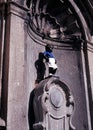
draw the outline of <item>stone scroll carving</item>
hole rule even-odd
[[[70,91],[68,87],[62,82],[57,78],[51,77],[53,78],[50,78],[46,79],[39,83],[38,87],[35,88],[35,93],[33,106],[34,106],[35,119],[35,123],[33,125],[34,130],[67,130],[74,130],[75,128],[72,124],[71,120],[72,114],[74,110],[74,105],[73,96],[72,96]]]

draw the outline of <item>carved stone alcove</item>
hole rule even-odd
[[[88,129],[92,130],[91,129],[90,125],[88,118],[90,118],[90,115],[87,116],[88,109],[87,108],[87,103],[86,99],[87,93],[85,93],[86,88],[84,83],[86,79],[84,79],[85,69],[84,60],[85,56],[83,50],[86,51],[87,41],[87,40],[91,39],[89,29],[85,20],[80,10],[76,4],[73,0],[58,0],[53,1],[53,0],[49,1],[37,0],[28,0],[27,3],[28,8],[29,6],[28,19],[27,27],[28,39],[28,61],[30,58],[32,62],[33,63],[36,59],[34,56],[32,59],[30,57],[34,54],[37,58],[37,54],[36,54],[29,49],[29,48],[33,49],[34,48],[38,54],[39,51],[43,51],[43,49],[46,44],[50,44],[53,46],[55,55],[56,55],[59,69],[57,73],[59,77],[60,75],[61,81],[65,81],[66,84],[71,87],[72,92],[73,91],[75,99],[76,99],[76,107],[73,120],[77,130]],[[33,66],[31,69],[30,65],[28,66],[32,73]],[[29,74],[29,76],[27,77],[33,76]],[[80,115],[82,117],[79,119]],[[86,108],[86,110],[82,109]]]
[[[46,116],[46,121],[48,118],[53,121],[54,126],[55,122],[51,115],[55,117],[53,113],[56,109],[58,113],[62,107],[66,108],[67,112],[74,109],[73,118],[68,122],[70,126],[74,129],[70,121],[71,121],[76,128],[76,130],[91,130],[91,120],[93,120],[92,106],[90,110],[92,100],[91,89],[93,85],[93,69],[92,65],[93,61],[91,54],[93,55],[93,49],[93,45],[91,45],[86,42],[91,40],[89,29],[92,30],[92,18],[93,20],[92,0],[85,0],[83,3],[83,0],[0,0],[0,78],[1,102],[0,125],[0,129],[13,130],[28,130],[28,114],[27,116],[28,109],[28,102],[30,93],[35,86],[36,72],[34,64],[38,57],[39,52],[44,52],[44,47],[47,43],[52,45],[54,49],[54,53],[57,59],[57,63],[59,69],[57,73],[60,78],[60,80],[68,86],[73,94],[75,101],[75,109],[72,101],[70,105],[72,109],[67,109],[70,107],[66,106],[65,96],[68,97],[58,84],[52,84],[48,91],[49,99],[44,102],[45,95],[43,96],[42,103],[44,108],[44,112],[46,112],[46,105],[49,104],[48,114],[44,113]],[[63,123],[65,119],[69,120],[71,116],[67,115],[65,112],[63,117],[61,112],[61,120],[59,116],[57,116],[56,121],[58,120]],[[61,100],[55,100],[55,96],[58,96],[56,97]],[[53,95],[56,90],[57,94]],[[36,126],[34,123],[34,127],[36,130]],[[90,47],[87,50],[87,45]],[[31,113],[31,118],[34,113]],[[51,126],[48,122],[48,126],[51,127]],[[59,125],[59,127],[65,127],[60,125]],[[86,14],[91,12],[89,15]],[[84,19],[87,17],[88,16],[88,19]],[[78,5],[80,5],[80,9]],[[25,2],[27,5],[26,7]]]
[[[27,1],[27,5],[30,9],[30,11],[28,13],[29,18],[28,27],[28,32],[31,38],[32,36],[36,41],[36,38],[38,42],[42,44],[42,42],[40,42],[43,38],[43,44],[46,44],[46,39],[47,41],[47,42],[51,42],[52,45],[54,40],[54,42],[56,42],[58,43],[54,45],[68,47],[72,46],[72,48],[79,49],[80,49],[81,44],[81,40],[83,37],[81,31],[81,26],[79,22],[79,20],[76,15],[74,11],[69,2],[70,1],[57,1],[55,0],[55,3],[53,0],[49,1],[43,1],[41,0],[37,1],[31,0],[33,1]],[[41,40],[37,38],[39,35],[42,39]],[[36,34],[38,35],[37,37],[33,36]],[[33,33],[32,31],[33,29]]]

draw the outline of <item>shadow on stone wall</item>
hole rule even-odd
[[[35,62],[35,66],[37,73],[36,83],[38,83],[44,79],[44,77],[46,69],[45,63],[43,61],[44,57],[42,52],[40,52],[38,56],[38,58]]]
[[[29,102],[28,115],[29,129],[29,130],[33,130],[33,125],[35,122],[34,110],[33,106],[34,92],[34,88],[30,94]]]

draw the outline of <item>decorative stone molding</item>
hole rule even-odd
[[[35,88],[34,92],[35,94],[34,99],[33,103],[34,102],[35,121],[35,123],[33,125],[34,129],[37,130],[41,128],[43,130],[45,129],[50,130],[54,129],[55,130],[63,130],[61,129],[68,130],[74,130],[75,128],[72,124],[71,119],[72,113],[73,115],[74,107],[74,100],[70,90],[69,89],[66,85],[57,78],[56,77],[52,77],[52,78],[45,79],[44,81],[40,82],[38,86]]]
[[[11,14],[9,13],[19,16],[17,17],[22,17],[20,18],[26,19],[26,14],[28,10],[28,9],[23,6],[20,5],[15,2],[7,2],[7,7],[8,7],[7,11],[7,15]]]

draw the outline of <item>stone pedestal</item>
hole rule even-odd
[[[71,116],[74,110],[74,102],[73,97],[70,90],[67,85],[66,85],[55,76],[54,78],[53,76],[50,78],[48,78],[39,83],[39,84],[36,89],[35,87],[34,93],[34,97],[33,104],[35,116],[35,121],[33,125],[34,130],[67,130],[75,130],[75,128],[72,124],[71,120]]]

